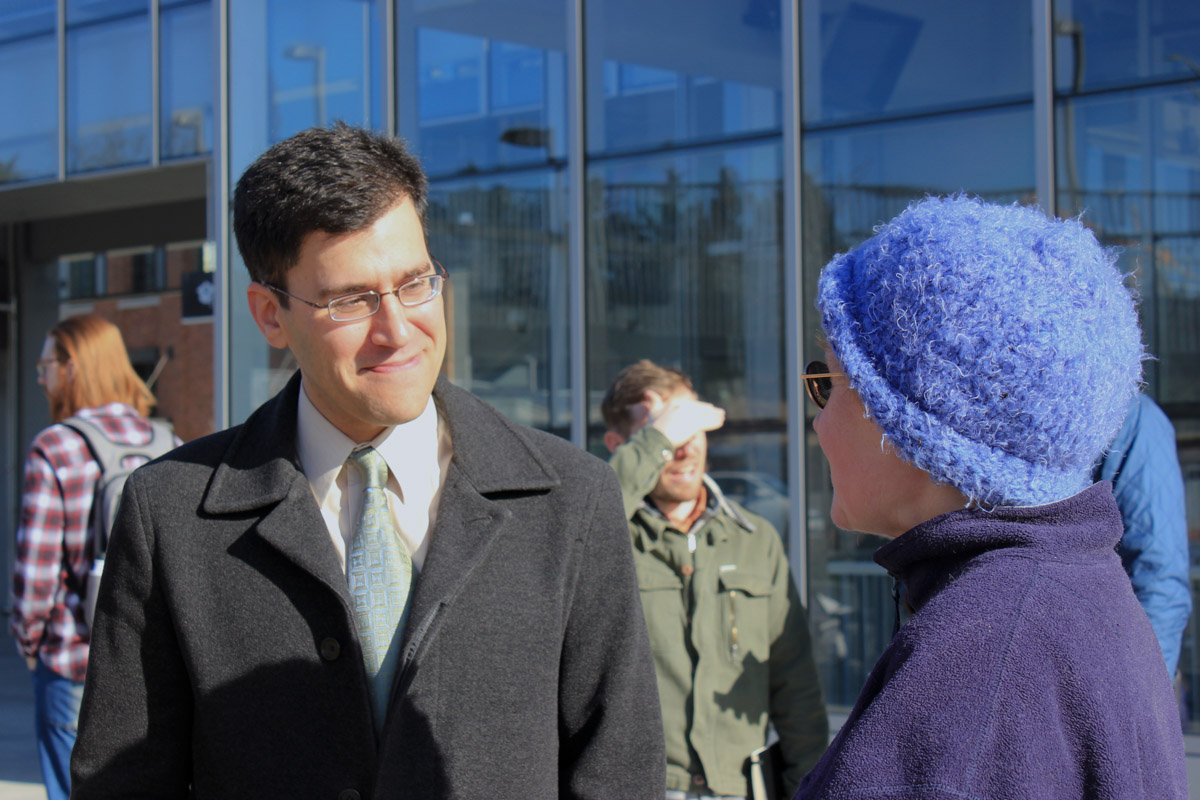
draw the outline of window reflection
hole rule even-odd
[[[67,76],[67,170],[73,172],[149,162],[151,157],[151,70],[149,0],[73,0],[67,4]]]
[[[816,0],[803,3],[804,117],[811,124],[853,118],[867,119],[966,104],[1032,97],[1031,4],[993,0],[919,6],[905,0]]]
[[[783,320],[780,146],[771,144],[677,156],[606,163],[591,169],[587,274],[589,407],[592,413],[588,444],[595,453],[604,452],[598,408],[610,380],[623,367],[642,357],[689,372],[701,396],[727,410],[726,426],[709,437],[710,466],[734,489],[765,489],[754,497],[759,507],[778,518],[778,501],[764,490],[786,482],[786,446],[783,377]]]
[[[1114,4],[1060,0],[1054,3],[1055,84],[1061,92],[1074,92],[1154,80],[1200,77],[1200,5],[1192,0],[1147,0]]]
[[[567,436],[569,432],[569,404],[566,239],[564,227],[566,195],[559,172],[544,172],[491,181],[440,183],[431,188],[428,216],[429,249],[449,270],[447,314],[452,344],[446,355],[446,372],[452,380],[492,403],[513,420]]]
[[[473,4],[470,17],[443,6],[421,2],[401,2],[398,11],[401,94],[401,131],[418,152],[428,173],[434,178],[555,163],[566,157],[565,121],[566,39],[565,4],[552,0],[486,1]]]
[[[303,129],[336,120],[379,130],[388,125],[382,114],[388,85],[384,74],[385,0],[241,0],[229,4],[230,92],[230,181],[234,183],[247,166],[271,145]],[[230,373],[242,377],[230,387],[232,419],[242,419],[281,388],[297,366],[289,351],[274,350],[265,344],[244,303],[232,303],[230,324]],[[230,297],[243,297],[250,278],[236,250],[230,253]]]
[[[587,5],[588,103],[588,148],[595,153],[648,148],[778,130],[781,124],[781,33],[779,0],[732,3],[715,0],[611,0]]]
[[[53,0],[31,0],[25,3],[0,5],[0,109],[19,109],[21,113],[0,113],[0,183],[55,176],[58,169],[58,64],[55,28],[56,4]]]
[[[1142,295],[1141,311],[1145,343],[1156,359],[1146,364],[1152,395],[1174,418],[1200,401],[1200,372],[1194,368],[1200,356],[1200,99],[1191,91],[1157,91],[1066,102],[1059,108],[1059,213],[1067,214],[1085,213],[1085,220],[1105,243],[1119,246],[1123,268],[1132,273]],[[1187,414],[1193,424],[1200,425],[1193,411]]]
[[[306,0],[299,2],[280,0],[261,0],[255,5],[264,6],[268,22],[265,29],[265,50],[242,52],[243,56],[258,62],[250,65],[251,75],[261,76],[265,84],[252,88],[252,92],[266,91],[269,107],[269,141],[274,143],[308,127],[328,125],[337,120],[368,127],[382,127],[385,121],[373,117],[374,95],[384,90],[381,76],[372,74],[371,65],[378,62],[373,54],[379,43],[371,28],[381,23],[382,3],[375,0]],[[261,74],[264,56],[267,75]]]
[[[160,13],[161,48],[161,117],[160,122],[161,158],[166,159],[210,153],[212,142],[212,52],[211,11],[209,0],[161,0]]]
[[[802,202],[804,210],[802,304],[813,309],[819,270],[836,253],[851,249],[912,202],[928,193],[941,194],[963,191],[998,202],[1033,202],[1034,165],[1031,109],[1024,108],[877,125],[806,136],[804,145],[805,163]],[[818,665],[828,701],[835,705],[852,705],[873,663],[892,637],[894,617],[890,578],[871,558],[883,539],[837,530],[828,516],[832,494],[828,468],[810,424],[817,410],[807,403],[805,440],[808,554],[812,622],[816,632]],[[811,313],[804,335],[804,359],[823,356],[818,343],[819,320]]]
[[[566,5],[558,0],[477,0],[466,15],[458,4],[403,0],[397,6],[399,126],[431,177],[428,225],[430,251],[448,268],[447,313],[451,334],[444,372],[455,382],[489,401],[514,421],[569,436],[570,426],[566,154]]]

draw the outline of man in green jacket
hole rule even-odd
[[[749,756],[767,742],[769,723],[777,731],[785,797],[791,797],[805,772],[817,761],[828,741],[828,722],[811,649],[806,616],[793,583],[781,539],[771,524],[728,500],[706,472],[706,432],[722,427],[724,411],[698,399],[686,374],[643,359],[620,372],[604,398],[605,441],[622,488],[640,590],[655,659],[667,750],[667,799],[749,797]]]

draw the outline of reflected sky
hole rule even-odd
[[[809,124],[872,119],[983,103],[1032,98],[1031,4],[1000,0],[974,0],[962,3],[913,2],[909,0],[810,0],[802,4],[802,53],[805,74],[804,117]]]

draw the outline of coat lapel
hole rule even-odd
[[[241,428],[215,471],[202,503],[203,512],[219,516],[262,514],[254,529],[261,538],[302,569],[316,577],[337,593],[351,607],[345,576],[309,484],[300,467],[296,446],[298,396],[301,375],[297,372],[284,389],[254,412]]]
[[[525,431],[479,399],[439,377],[433,396],[449,428],[453,451],[426,560],[417,581],[407,627],[403,661],[396,680],[403,684],[408,668],[436,637],[439,619],[479,568],[485,568],[488,556],[513,518],[502,499],[504,494],[545,491],[559,484],[559,476]],[[352,608],[344,575],[309,484],[300,467],[296,444],[297,406],[300,378],[298,372],[278,395],[255,411],[238,432],[213,476],[202,504],[203,512],[215,515],[262,515],[255,526],[256,533],[282,555],[329,586]],[[393,690],[393,702],[404,692]]]
[[[508,528],[513,516],[499,496],[514,492],[544,491],[559,484],[558,474],[521,429],[476,397],[440,378],[433,393],[440,413],[448,426],[453,451],[424,568],[418,578],[409,619],[401,675],[436,636],[439,615],[450,606],[476,570],[484,567],[489,553]]]

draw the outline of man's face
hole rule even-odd
[[[672,460],[665,465],[655,488],[650,494],[651,499],[662,503],[680,503],[693,501],[700,495],[707,458],[707,441],[705,432],[700,432],[682,445],[675,449]],[[692,399],[696,399],[695,393],[684,391]],[[669,403],[672,398],[663,398]]]
[[[326,309],[316,309],[292,299],[285,310],[276,294],[260,284],[252,284],[248,294],[252,313],[267,339],[274,347],[289,347],[299,364],[308,398],[325,417],[356,443],[374,439],[384,428],[412,420],[424,410],[443,361],[447,341],[442,296],[416,307],[405,307],[389,292],[411,278],[433,273],[419,217],[411,200],[407,197],[368,228],[346,234],[310,233],[303,241],[298,259],[287,275],[287,292],[321,305],[336,297],[370,289],[383,294],[377,314],[352,322],[335,322]]]

